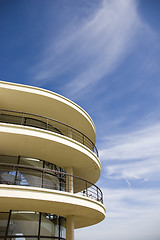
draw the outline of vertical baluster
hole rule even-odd
[[[48,117],[47,119],[47,131],[48,129]]]
[[[44,184],[44,168],[42,171],[42,177],[41,188],[43,188]]]
[[[68,127],[67,125],[67,136],[69,136],[69,132]]]
[[[88,198],[88,193],[87,182],[86,183],[86,195]]]

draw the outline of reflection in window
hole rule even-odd
[[[0,238],[2,239],[9,240],[25,240],[44,239],[42,240],[49,239],[66,240],[65,218],[58,216],[54,214],[43,213],[27,211],[11,211],[9,212],[0,212]]]
[[[0,212],[0,236],[4,236],[6,234],[7,226],[9,215],[9,213],[4,212]]]
[[[0,155],[0,184],[18,185],[25,186],[38,187],[57,190],[64,191],[66,190],[66,182],[65,171],[61,168],[52,163],[37,159],[28,157],[18,156],[17,157],[4,155]],[[54,173],[54,171],[57,171],[61,173]],[[49,170],[47,173],[46,169],[47,170]],[[45,170],[44,172],[43,169],[45,169]]]
[[[51,236],[58,237],[59,233],[59,217],[57,215],[51,214],[42,213],[41,219],[41,223],[40,236]]]
[[[28,235],[33,235],[37,236],[38,235],[39,217],[39,213],[23,211],[12,211],[9,227],[9,230],[8,235],[21,235],[19,236]]]
[[[61,217],[59,218],[60,222],[60,236],[61,238],[65,238],[66,236],[66,222],[65,218]]]

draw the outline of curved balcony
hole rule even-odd
[[[95,153],[97,157],[99,157],[97,148],[96,147],[92,141],[85,135],[81,132],[74,128],[66,124],[50,118],[34,114],[23,112],[0,109],[0,122],[14,124],[20,125],[29,126],[37,128],[44,129],[48,131],[54,132],[58,134],[66,136],[73,139],[78,142],[79,142],[87,147]]]
[[[0,163],[0,184],[14,185],[34,187],[42,188],[61,191],[69,192],[77,194],[81,194],[79,195],[90,198],[102,203],[103,203],[103,195],[101,190],[94,184],[88,181],[76,176],[68,174],[64,172],[37,167],[32,166],[28,166],[17,164],[4,163]]]

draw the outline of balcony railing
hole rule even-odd
[[[79,142],[87,147],[95,153],[97,157],[99,157],[97,148],[96,147],[92,141],[85,135],[78,130],[66,124],[50,118],[34,114],[23,112],[8,110],[0,109],[0,122],[7,123],[22,125],[34,127],[43,129],[63,135],[73,139]]]
[[[55,190],[69,192],[76,194],[79,194],[86,197],[91,198],[102,203],[103,203],[103,194],[101,190],[94,184],[90,182],[79,177],[62,172],[53,170],[49,170],[49,169],[23,165],[6,163],[0,163],[0,184],[16,185],[23,186],[28,186],[42,188]]]

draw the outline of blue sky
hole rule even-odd
[[[160,222],[160,136],[160,115],[159,111],[160,97],[160,1],[156,0],[54,0],[0,0],[0,79],[13,82],[27,84],[52,90],[69,98],[85,109],[90,115],[95,123],[97,131],[97,146],[99,150],[103,170],[98,184],[104,191],[107,212],[105,221],[95,226],[75,231],[76,240],[92,239],[111,240],[160,240],[160,234],[159,228]]]

